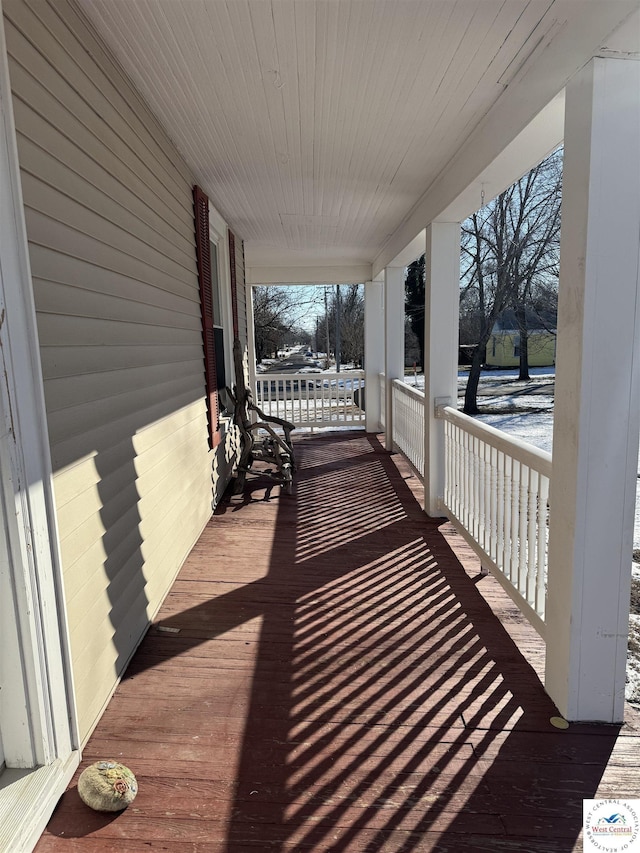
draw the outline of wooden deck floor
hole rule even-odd
[[[131,808],[113,817],[94,813],[80,802],[73,780],[36,849],[40,851],[213,853],[255,853],[259,851],[347,851],[351,853],[517,851],[581,851],[582,798],[639,797],[640,727],[632,710],[624,727],[575,725],[562,732],[549,723],[556,712],[533,669],[543,667],[542,644],[491,578],[480,578],[476,560],[450,526],[425,518],[416,499],[418,482],[370,436],[334,433],[331,437],[304,437],[296,443],[300,467],[294,496],[282,496],[254,480],[247,498],[222,505],[201,537],[85,750],[83,767],[100,758],[120,759],[136,773],[141,790]]]

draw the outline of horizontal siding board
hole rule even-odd
[[[106,590],[108,577],[104,568],[104,550],[100,552],[97,541],[88,549],[65,575],[68,598],[74,602],[71,611],[74,618],[72,629],[76,635],[87,609],[95,598],[103,595]],[[163,525],[159,535],[153,538],[153,548],[149,549],[149,538],[142,547],[147,582],[152,589],[157,583],[156,571],[158,563],[164,564],[168,555],[181,541],[171,534],[172,526],[171,519],[176,510],[170,508],[169,514],[158,516]],[[122,576],[119,581],[115,575],[110,579],[115,582],[110,591],[115,591],[115,584],[126,584],[132,566],[140,567],[140,530],[136,526],[115,541],[109,551],[109,559],[119,567]],[[192,544],[202,528],[201,517],[208,507],[191,499],[187,507],[181,509],[180,520],[184,527],[183,533],[187,539],[188,530],[193,531]],[[176,492],[177,497],[183,499],[201,491],[202,472],[196,471],[193,477],[181,478],[180,484],[185,490]],[[168,578],[173,570],[170,559],[161,574]]]
[[[180,246],[175,244],[176,234],[167,224],[154,215],[153,211],[130,192],[122,192],[123,200],[114,200],[113,195],[114,180],[91,160],[85,164],[91,167],[82,172],[79,168],[83,159],[82,151],[57,134],[51,139],[51,126],[41,120],[42,132],[36,143],[24,135],[24,131],[17,139],[22,173],[35,177],[46,176],[47,185],[56,191],[71,197],[88,210],[98,212],[102,218],[121,229],[132,234],[163,256],[189,271],[193,271],[193,248],[190,241],[180,240]],[[69,148],[54,155],[50,151],[58,147]],[[95,186],[97,182],[103,183],[106,187]]]
[[[163,218],[187,241],[190,233],[186,225],[190,211],[186,197],[176,209],[174,198],[158,181],[149,163],[151,158],[141,160],[128,151],[111,127],[96,112],[93,105],[80,98],[72,85],[59,76],[56,71],[10,23],[6,26],[9,57],[12,59],[11,70],[12,87],[15,78],[14,98],[16,110],[24,103],[32,114],[31,119],[20,116],[24,134],[38,140],[36,115],[42,117],[51,127],[46,138],[52,138],[54,130],[69,140],[98,166],[114,177],[119,184],[129,185],[140,198],[152,206],[157,205]]]
[[[136,608],[128,597],[119,592],[146,587],[149,605],[145,607],[141,632],[136,640],[141,639],[142,632],[146,627],[147,612],[159,589],[164,589],[175,576],[176,548],[175,537],[166,532],[155,540],[153,549],[142,547],[136,550],[125,564],[120,567],[121,577],[109,578],[109,587],[102,578],[95,591],[97,598],[94,608],[83,612],[77,607],[77,611],[82,617],[75,625],[71,626],[72,640],[75,633],[83,637],[104,633],[113,635],[113,625],[107,603],[113,603],[109,594],[109,589],[121,608],[130,612]],[[181,511],[180,518],[184,524],[191,546],[202,528],[201,518],[203,507],[199,505],[190,510]],[[99,655],[101,643],[93,647],[90,642],[76,658],[85,680],[92,681],[91,662]],[[198,480],[188,480],[176,496],[176,502],[181,505],[198,484]],[[164,522],[164,531],[171,529],[176,507],[173,503],[159,519]],[[153,565],[153,574],[149,572],[148,565]],[[117,657],[114,650],[112,666]],[[107,598],[100,599],[106,593]]]
[[[194,431],[199,440],[193,447],[198,448],[207,444],[206,411],[203,398],[189,404],[176,397],[172,402],[172,410],[168,415],[163,405],[158,405],[143,413],[132,414],[116,432],[111,424],[103,425],[88,436],[86,443],[94,448],[77,456],[70,464],[57,466],[55,476],[56,504],[62,506],[83,490],[83,483],[86,489],[99,480],[95,463],[98,446],[106,468],[113,469],[120,467],[129,456],[131,444],[138,459],[143,457],[148,450],[171,441],[174,432],[191,423],[201,424],[202,433]],[[56,449],[61,456],[66,447],[64,443]],[[143,429],[140,425],[143,419],[146,423]]]
[[[159,399],[163,394],[165,384],[169,382],[183,382],[188,383],[199,370],[201,363],[197,361],[152,366],[105,372],[99,374],[48,380],[45,384],[45,395],[49,414],[89,403],[97,403],[133,393],[144,392],[156,389],[156,395]],[[117,415],[118,407],[112,410]]]
[[[185,162],[178,154],[174,145],[131,81],[105,45],[93,26],[70,0],[58,0],[53,8],[61,21],[63,31],[67,30],[75,35],[75,41],[70,43],[70,51],[88,79],[95,80],[95,67],[99,68],[101,73],[100,88],[110,99],[122,117],[126,119],[143,147],[163,171],[168,183],[175,187],[179,196],[183,183],[191,181],[191,173]],[[38,0],[29,0],[31,6],[40,12],[43,6]],[[54,19],[48,15],[46,26],[55,25]]]
[[[173,327],[193,331],[195,342],[201,321],[195,311],[181,312],[162,308],[110,294],[103,294],[73,285],[57,283],[34,276],[34,291],[39,313],[49,313],[93,319],[109,320],[162,327]],[[191,303],[185,302],[183,307],[187,309],[191,307]]]
[[[153,124],[156,131],[159,127],[139,97],[129,106],[109,78],[119,71],[112,62],[109,75],[99,68],[87,51],[88,44],[71,39],[64,23],[48,3],[38,2],[31,9],[25,0],[10,0],[5,6],[5,14],[19,31],[28,34],[28,40],[56,71],[56,75],[68,82],[86,103],[93,106],[95,116],[100,120],[95,129],[96,135],[115,134],[118,139],[116,149],[121,145],[141,163],[151,161],[157,165],[156,181],[166,188],[175,202],[184,203],[181,182],[174,176],[179,168],[155,142],[144,122],[145,117]],[[91,34],[86,30],[86,38],[91,41]],[[63,2],[57,0],[57,4],[62,10]],[[120,132],[116,135],[112,128],[117,128]]]
[[[109,449],[124,438],[131,437],[135,447],[135,434],[141,428],[159,419],[168,417],[169,409],[179,415],[181,409],[188,409],[195,404],[193,391],[189,390],[169,401],[157,402],[145,409],[140,409],[130,413],[116,422],[100,423],[97,427],[86,429],[77,435],[62,435],[55,441],[50,434],[52,461],[54,471],[65,468],[81,461],[86,457],[94,457],[99,453]],[[197,401],[202,408],[204,418],[204,400],[199,397]]]
[[[41,357],[43,368],[43,375],[45,380],[109,371],[202,360],[202,346],[200,342],[192,345],[129,346],[41,347]]]
[[[193,270],[176,263],[153,247],[148,245],[132,233],[113,223],[42,181],[22,171],[22,186],[25,199],[29,199],[28,208],[48,217],[55,219],[74,233],[80,234],[117,251],[136,259],[152,270],[161,271],[177,281],[189,281]]]
[[[201,438],[202,424],[199,419],[174,432],[170,440],[153,446],[141,456],[134,456],[135,480],[132,479],[130,442],[121,446],[122,465],[114,468],[112,462],[107,476],[100,476],[92,460],[93,474],[87,471],[82,480],[82,491],[73,494],[70,500],[58,508],[59,524],[68,537],[93,516],[100,516],[102,523],[106,523],[108,510],[113,515],[112,506],[124,500],[123,494],[133,481],[139,497],[143,492],[154,488],[163,478],[167,471],[179,466],[186,471],[191,465],[203,463],[198,458],[198,443]],[[206,441],[201,443],[200,451],[206,455]]]
[[[193,332],[189,330],[116,321],[58,315],[38,312],[38,327],[41,344],[45,346],[54,346],[56,341],[64,341],[65,346],[87,346],[92,345],[108,347],[112,343],[117,346],[175,345],[183,346],[193,344]]]
[[[117,654],[112,644],[113,629],[108,622],[104,624],[103,642],[97,645],[103,652],[96,658],[89,656],[86,660],[81,657],[74,663],[74,673],[81,673],[81,678],[76,677],[76,688],[78,700],[80,730],[86,734],[92,730],[108,699],[109,694],[102,696],[96,690],[96,683],[106,683],[116,670]],[[160,554],[157,563],[157,570],[145,590],[147,596],[160,603],[170,588],[175,576],[174,565],[183,560],[174,540],[168,537],[159,543]],[[190,542],[189,549],[196,541],[204,526],[201,522],[202,508],[192,503],[181,515],[184,539]],[[147,609],[148,617],[153,618],[159,609],[159,605],[153,609],[150,604]],[[145,622],[136,638],[137,643],[141,639],[149,622]],[[120,661],[120,667],[126,662]]]
[[[100,539],[103,551],[109,560],[113,550],[118,548],[120,559],[111,561],[118,566],[122,565],[122,544],[130,538],[134,530],[138,530],[139,547],[147,540],[146,532],[156,529],[159,518],[165,515],[167,503],[172,504],[180,493],[185,492],[186,484],[202,479],[202,457],[192,453],[174,454],[171,462],[155,472],[156,476],[147,478],[143,481],[131,482],[125,490],[113,497],[104,496],[104,504],[60,543],[69,567],[77,564],[92,544]],[[93,564],[102,572],[102,562]],[[169,494],[172,500],[167,500]]]
[[[51,248],[32,243],[30,249],[32,265],[42,277],[48,281],[83,289],[90,292],[113,296],[126,301],[163,309],[180,314],[186,314],[200,317],[199,299],[197,292],[188,285],[179,284],[180,293],[164,290],[153,281],[149,283],[104,268],[72,255],[64,254]],[[148,276],[153,280],[153,274],[149,271]]]
[[[196,442],[193,447],[198,447],[197,440],[206,447],[206,418],[203,400],[200,400],[190,406],[185,406],[160,419],[131,436],[127,430],[118,440],[117,436],[108,447],[104,446],[101,451],[104,468],[114,471],[120,468],[130,458],[132,444],[137,460],[145,459],[150,451],[155,452],[159,448],[166,448],[168,452],[183,430],[192,430]],[[101,480],[101,475],[97,472],[94,453],[86,455],[83,459],[55,473],[56,502],[58,507],[62,507],[82,493],[82,488],[89,489]]]
[[[26,199],[25,218],[30,242],[55,250],[58,246],[63,253],[80,259],[118,275],[123,275],[134,280],[153,285],[172,293],[189,297],[192,293],[192,288],[189,282],[167,274],[159,264],[153,267],[145,264],[137,258],[75,229],[71,228],[52,217],[43,214],[30,206]],[[34,269],[34,274],[39,274],[40,270]]]
[[[82,402],[59,410],[48,412],[48,418],[50,439],[54,444],[59,436],[72,437],[76,435],[80,436],[104,425],[110,425],[117,436],[119,423],[133,412],[142,412],[155,404],[165,405],[166,410],[170,408],[172,400],[180,393],[190,396],[192,400],[198,399],[203,391],[200,384],[194,376],[188,381],[182,377],[116,395],[106,399],[95,400],[87,403]],[[145,426],[143,421],[139,426]]]

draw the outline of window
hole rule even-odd
[[[221,294],[220,272],[218,258],[218,245],[210,239],[211,275],[211,279],[215,359],[217,389],[225,389],[226,383],[224,330]]]
[[[196,249],[202,321],[207,408],[210,447],[214,449],[221,440],[220,421],[220,398],[218,391],[225,388],[228,377],[233,376],[230,331],[233,327],[233,337],[238,338],[238,322],[236,264],[236,238],[215,210],[209,206],[208,196],[196,185],[193,190],[196,233]],[[240,242],[239,251],[243,248]]]

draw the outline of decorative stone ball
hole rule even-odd
[[[131,770],[122,764],[112,761],[98,761],[85,769],[80,776],[78,782],[78,793],[84,803],[96,811],[113,812],[125,809],[134,799],[138,790],[137,780]]]

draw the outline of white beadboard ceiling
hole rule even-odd
[[[630,3],[616,0],[78,0],[169,134],[222,215],[246,244],[247,255],[253,265],[298,266],[371,264],[498,99],[536,63],[545,62],[545,50],[557,36],[574,27],[578,64],[602,44],[580,23],[598,6],[617,7],[604,21],[602,37],[629,13]]]

